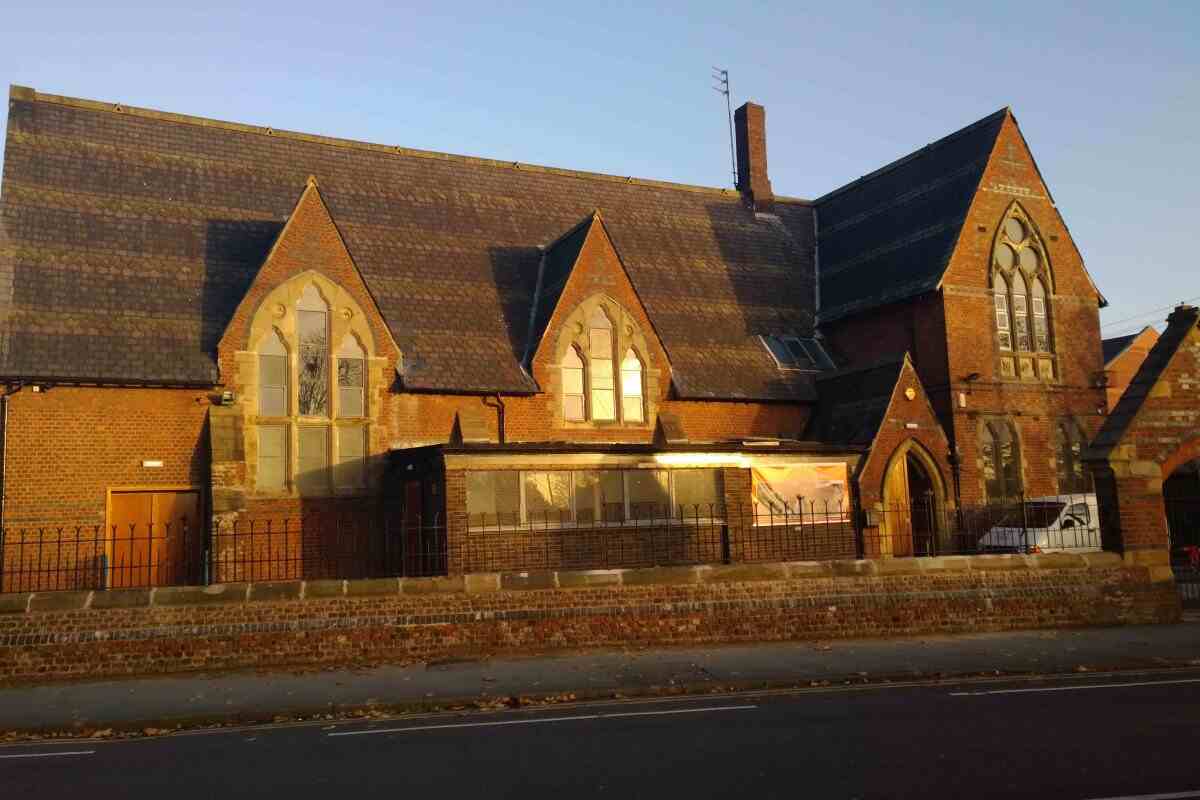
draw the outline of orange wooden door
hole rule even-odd
[[[112,494],[110,502],[109,534],[111,538],[108,556],[108,587],[119,588],[151,585],[151,575],[153,560],[150,524],[153,518],[153,494],[148,492],[123,492]]]
[[[198,493],[193,491],[131,491],[112,493],[110,501],[108,586],[115,588],[167,585],[190,582],[197,571],[201,549],[200,508]]]
[[[194,573],[198,572],[198,561],[201,551],[201,533],[199,522],[199,496],[197,492],[154,492],[152,554],[156,570],[154,575],[155,585],[177,585],[195,582]]]

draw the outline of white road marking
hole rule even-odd
[[[975,691],[951,692],[949,696],[973,696],[1024,693],[1031,693],[1084,690],[1089,689],[1108,689],[1132,687],[1200,683],[1200,678],[1190,679],[1115,683],[1105,684],[1093,684],[1074,686],[1040,687],[1036,688],[1019,688]],[[1170,797],[1168,794],[1162,797]]]
[[[74,756],[89,755],[96,754],[94,750],[86,751],[66,751],[39,753],[4,755],[0,755],[0,759],[42,758],[47,757]]]
[[[1195,790],[1175,793],[1164,793],[1140,795],[1135,795],[1101,798],[1093,798],[1090,800],[1184,800],[1187,798],[1200,798],[1200,790]]]
[[[444,724],[383,729],[373,729],[330,733],[326,736],[334,737],[394,733],[448,729],[537,724],[633,717],[659,716],[756,709],[757,705],[733,705],[659,711],[651,711],[608,713],[515,720],[501,720],[485,722]]]

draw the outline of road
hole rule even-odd
[[[1135,675],[1093,674],[1044,680],[972,682],[936,685],[821,688],[793,693],[720,695],[703,698],[542,707],[536,710],[431,715],[351,723],[300,724],[189,733],[122,741],[87,740],[0,746],[0,796],[7,798],[170,798],[286,797],[291,799],[352,797],[535,797],[1040,798],[1200,798],[1200,669]]]

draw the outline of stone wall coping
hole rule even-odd
[[[478,573],[451,576],[349,580],[301,580],[129,589],[12,593],[0,595],[0,614],[211,605],[457,593],[472,594],[553,589],[592,589],[602,587],[730,583],[734,582],[903,576],[940,573],[1141,568],[1158,568],[1166,557],[1148,553],[1134,555],[1105,552],[1061,553],[1029,555],[990,555],[730,564],[593,570]]]

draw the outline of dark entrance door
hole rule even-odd
[[[1163,494],[1168,526],[1172,561],[1185,603],[1189,605],[1200,605],[1200,459],[1180,466],[1163,484]]]
[[[909,494],[909,506],[912,510],[912,526],[914,551],[915,555],[933,555],[936,551],[936,534],[934,494],[933,482],[924,466],[913,454],[909,453],[906,458],[906,463]]]

